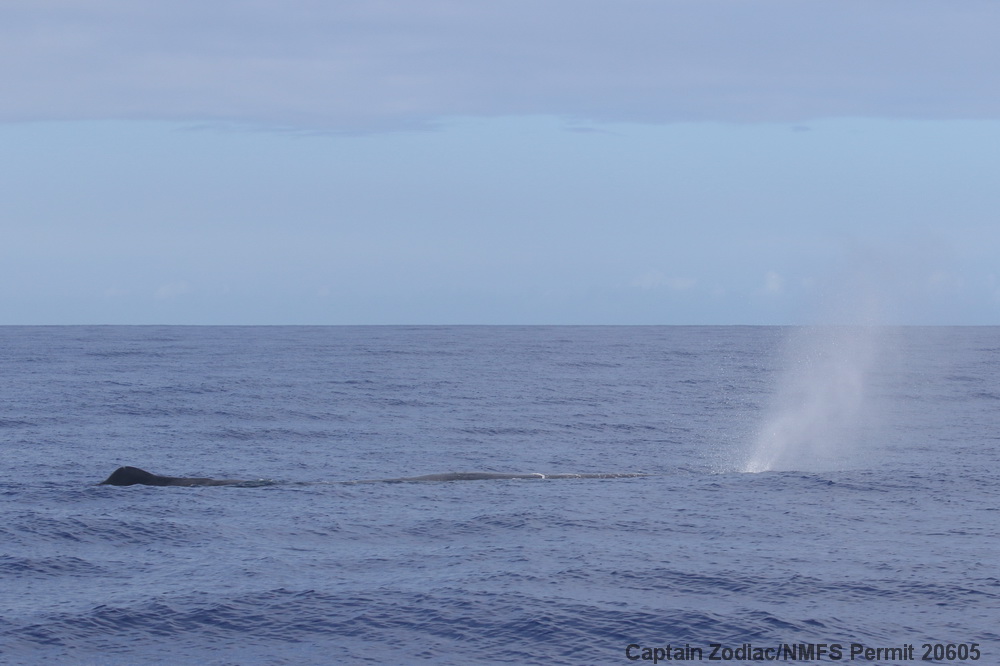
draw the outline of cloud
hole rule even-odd
[[[191,287],[186,281],[177,281],[160,286],[155,293],[156,300],[172,300],[191,292]]]
[[[645,290],[650,290],[664,288],[677,292],[687,291],[696,286],[697,280],[693,278],[683,277],[668,277],[660,271],[655,269],[651,269],[636,277],[631,283],[632,286]]]
[[[695,287],[697,283],[697,280],[693,278],[679,277],[671,278],[666,281],[666,286],[672,290],[677,291],[687,291]]]
[[[771,295],[777,295],[783,293],[784,289],[784,280],[781,275],[774,271],[768,271],[764,277],[763,293]]]
[[[927,284],[932,293],[943,294],[959,292],[965,284],[960,276],[946,270],[938,269],[931,272],[927,277]]]
[[[453,116],[557,115],[577,123],[707,121],[798,123],[824,117],[990,118],[1000,116],[1000,87],[994,84],[1000,45],[993,28],[1000,20],[1000,4],[983,0],[888,0],[877,3],[849,0],[772,0],[763,4],[729,0],[627,0],[618,4],[594,0],[471,2],[463,0],[426,0],[416,3],[381,0],[215,0],[209,3],[180,3],[167,0],[92,0],[84,5],[66,0],[7,0],[0,9],[0,121],[143,119],[217,123],[337,132],[367,132],[431,126]]]

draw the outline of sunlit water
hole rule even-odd
[[[1000,663],[1000,576],[997,565],[1000,404],[1000,329],[797,329],[721,327],[0,328],[0,662],[14,664],[628,663],[626,646],[856,642],[879,645],[980,642],[984,663]],[[645,478],[471,481],[440,483],[339,485],[327,481],[400,477],[461,470],[537,473],[648,472]],[[95,486],[119,465],[135,465],[164,475],[275,480],[259,487],[156,488]]]

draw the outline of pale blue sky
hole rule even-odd
[[[587,2],[231,2],[195,3],[94,1],[81,11],[74,2],[6,2],[0,15],[0,147],[0,324],[145,323],[211,324],[556,323],[791,323],[861,319],[889,323],[1000,324],[1000,194],[996,185],[1000,171],[1000,5],[984,2],[739,2],[735,0]]]

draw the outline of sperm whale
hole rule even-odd
[[[599,479],[644,477],[650,475],[641,473],[598,473],[566,474],[467,472],[452,472],[410,477],[349,481],[339,482],[344,484],[468,481],[512,479]],[[106,480],[97,485],[129,486],[134,485],[165,486],[211,486],[260,484],[260,481],[166,476],[155,474],[136,467],[125,466],[117,468]]]

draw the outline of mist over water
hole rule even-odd
[[[863,458],[873,444],[871,437],[865,437],[877,413],[869,389],[871,374],[880,355],[884,329],[871,325],[815,326],[796,329],[789,339],[783,369],[778,376],[777,389],[764,413],[764,418],[755,435],[750,456],[744,468],[746,472],[778,470],[825,471],[853,466]]]

